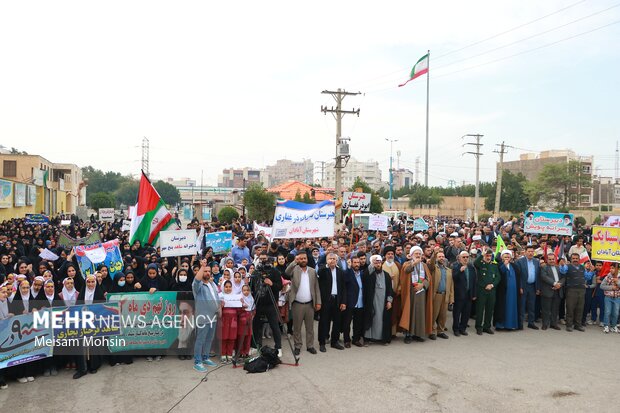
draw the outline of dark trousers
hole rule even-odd
[[[584,325],[586,324],[586,319],[589,312],[590,314],[593,304],[593,294],[594,290],[592,289],[586,289],[585,291],[584,302],[583,314],[581,322],[583,326]]]
[[[495,288],[490,291],[483,289],[479,289],[477,294],[476,313],[476,329],[490,329],[491,325],[491,321],[493,317],[496,298]]]
[[[102,363],[102,357],[98,354],[93,354],[96,353],[95,348],[90,348],[87,346],[80,346],[78,350],[78,354],[76,356],[76,363],[77,371],[84,372],[96,370],[100,368]]]
[[[338,342],[340,332],[341,316],[336,297],[330,296],[326,302],[323,302],[320,312],[319,327],[319,344],[324,345],[329,337],[331,337],[331,344],[334,344]],[[331,328],[331,336],[330,335],[330,326]]]
[[[279,326],[278,317],[275,306],[271,303],[257,308],[257,312],[253,320],[253,341],[259,350],[262,346],[262,334],[263,330],[262,327],[263,321],[261,320],[262,316],[265,316],[271,328],[276,349],[281,349],[281,332]]]
[[[591,309],[591,318],[593,322],[598,320],[602,323],[605,309],[604,294],[600,287],[597,287],[596,292],[593,298]]]
[[[581,326],[581,321],[585,299],[584,288],[566,288],[566,324],[567,328],[575,326]]]
[[[452,328],[454,332],[462,332],[466,331],[468,320],[469,319],[472,307],[472,300],[469,298],[462,300],[455,300],[453,307],[453,324]]]
[[[534,324],[536,318],[535,314],[536,304],[536,284],[528,284],[526,283],[524,287],[523,294],[521,297],[520,319],[523,324],[525,324],[525,316],[527,312],[527,321],[529,325]]]
[[[558,322],[559,304],[560,306],[560,296],[555,292],[553,297],[542,297],[541,301],[542,311],[542,323],[543,327],[557,326]]]
[[[347,308],[342,315],[342,327],[344,342],[349,344],[351,341],[351,323],[353,326],[353,342],[358,342],[363,334],[363,308]]]

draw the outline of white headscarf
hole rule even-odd
[[[39,294],[34,292],[34,281],[38,281],[36,280],[43,281],[44,283],[45,279],[41,276],[36,276],[33,280],[33,282],[31,286],[31,293],[33,297],[35,297]]]
[[[88,288],[88,284],[86,283],[84,300],[85,304],[91,304],[93,303],[96,286],[92,289]],[[86,276],[86,281],[90,278],[94,278],[96,282],[96,276],[93,274],[91,274]]]
[[[243,301],[247,306],[245,309],[247,311],[253,311],[254,309],[254,299],[251,293],[247,296],[243,295],[241,297]]]
[[[54,284],[53,280],[49,279],[45,281],[43,287],[45,295],[50,304],[52,304],[53,303],[54,295],[47,295],[47,293],[45,293],[45,285],[50,284],[54,285]]]
[[[77,300],[78,293],[74,287],[71,291],[66,288],[66,281],[70,278],[65,278],[63,281],[62,297],[65,304],[70,306],[75,304]]]

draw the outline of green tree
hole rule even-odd
[[[94,194],[102,192],[111,194],[118,190],[121,184],[126,181],[131,180],[131,177],[124,176],[117,172],[110,171],[104,172],[102,170],[96,169],[91,166],[82,168],[83,179],[88,182],[86,201],[87,205],[91,206],[91,198]]]
[[[243,201],[246,209],[246,213],[249,220],[255,220],[259,222],[264,222],[272,220],[275,210],[275,203],[276,199],[274,194],[267,192],[260,183],[251,183],[245,191]]]
[[[166,205],[175,205],[181,203],[181,197],[179,192],[177,188],[169,183],[160,180],[155,182],[154,186],[157,191]]]
[[[301,202],[308,204],[312,204],[316,203],[315,198],[314,200],[308,192],[305,192],[302,198],[302,200]]]
[[[370,212],[373,213],[379,213],[383,212],[383,206],[381,202],[381,198],[377,191],[372,190],[368,184],[364,180],[359,177],[356,177],[351,189],[356,190],[357,188],[361,188],[363,193],[370,193],[371,197]]]
[[[409,195],[409,205],[411,208],[415,208],[421,205],[440,205],[443,201],[443,196],[441,195],[441,191],[436,188],[430,188],[416,183],[412,188],[412,191]]]
[[[299,190],[298,189],[293,200],[297,202],[303,202],[303,200],[301,194]]]
[[[503,171],[500,204],[500,211],[505,211],[518,212],[525,211],[529,206],[529,199],[524,189],[524,186],[527,181],[526,177],[521,172],[515,174],[508,170]],[[491,192],[486,195],[485,208],[490,211],[493,211],[495,206],[495,187]]]
[[[239,218],[239,214],[235,208],[228,206],[222,208],[219,212],[218,216],[218,220],[223,223],[228,224],[232,223],[233,219],[237,219]]]
[[[91,195],[91,202],[89,206],[94,209],[107,208],[114,208],[116,203],[114,196],[112,194],[103,192],[99,192]]]
[[[136,203],[139,189],[139,182],[135,180],[129,180],[124,182],[123,182],[115,193],[116,199],[119,206],[122,204],[129,206],[129,205],[133,205]]]
[[[568,209],[570,199],[570,189],[572,186],[581,187],[591,186],[591,175],[585,175],[581,173],[581,163],[575,160],[571,160],[566,164],[547,164],[539,174],[536,180],[530,181],[525,185],[525,191],[529,198],[532,204],[544,204],[556,208]]]

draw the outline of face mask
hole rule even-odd
[[[181,276],[179,276],[179,281],[182,282],[186,282],[187,280],[187,276],[185,275]]]
[[[125,281],[118,281],[118,286],[122,287],[125,286]]]

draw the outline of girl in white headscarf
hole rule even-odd
[[[60,294],[60,298],[64,301],[65,306],[71,306],[76,304],[79,293],[77,291],[74,287],[74,280],[71,278],[65,278],[63,281],[63,288]]]

